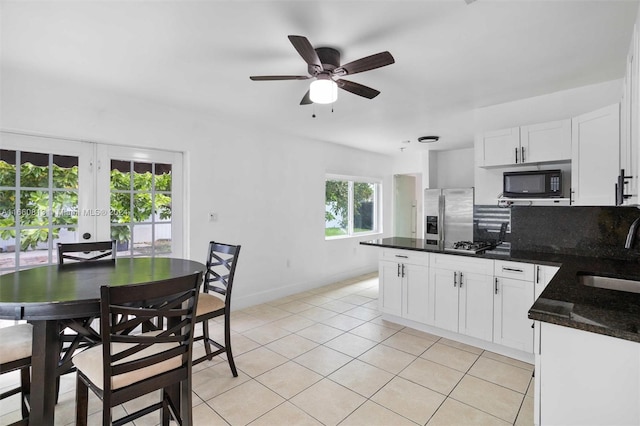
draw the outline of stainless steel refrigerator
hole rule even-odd
[[[425,233],[425,239],[428,244],[438,245],[444,248],[450,247],[454,242],[465,241],[473,241],[473,222],[474,188],[456,188],[454,189],[426,189],[424,195]]]

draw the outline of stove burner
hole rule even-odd
[[[495,248],[495,244],[489,242],[481,241],[477,242],[465,241],[457,241],[459,242],[454,242],[450,248],[445,248],[445,250],[456,251],[470,253],[478,253],[490,249]]]

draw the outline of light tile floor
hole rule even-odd
[[[382,320],[377,306],[378,279],[375,273],[287,297],[232,313],[233,346],[239,377],[232,376],[225,358],[221,357],[194,367],[193,386],[193,414],[196,425],[478,425],[533,425],[533,392],[532,365]],[[75,375],[63,376],[59,402],[56,408],[56,425],[71,425],[74,419]],[[0,425],[7,425],[18,416],[17,396],[2,402],[0,409]],[[100,403],[95,397],[90,400],[90,424],[100,424]],[[144,401],[133,401],[114,410],[115,417],[134,411]],[[136,426],[158,424],[159,414],[153,413],[134,422]],[[17,374],[5,374],[0,380],[0,389],[18,381]],[[217,335],[222,336],[222,321],[214,322]],[[198,346],[194,350],[202,354],[204,347]]]

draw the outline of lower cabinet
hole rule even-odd
[[[536,348],[534,424],[541,425],[640,425],[640,343],[543,322],[536,322],[538,332]]]
[[[533,353],[533,345],[534,335],[532,326],[534,322],[528,318],[528,311],[534,302],[534,265],[515,262],[495,261],[494,281],[493,342],[499,344],[523,351]]]
[[[471,258],[449,255],[433,254],[431,264],[429,278],[429,302],[430,324],[443,329],[490,341],[492,337],[492,313],[493,309],[492,280],[493,260]]]
[[[427,323],[429,266],[428,254],[418,252],[412,253],[405,250],[384,250],[381,254],[379,265],[379,305],[382,312],[420,322]]]

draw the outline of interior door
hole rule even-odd
[[[183,232],[183,206],[182,153],[107,145],[99,145],[97,151],[99,165],[97,181],[98,205],[101,210],[107,209],[110,214],[100,219],[97,224],[97,232],[101,239],[116,239],[118,256],[184,257]]]
[[[89,143],[37,136],[32,136],[0,131],[0,274],[38,265],[55,263],[57,259],[55,252],[57,243],[95,240],[96,221],[97,213],[95,209],[94,146]]]
[[[394,175],[394,182],[395,187],[394,196],[394,227],[395,235],[399,237],[415,238],[417,230],[417,211],[416,188],[416,177],[408,175]]]

